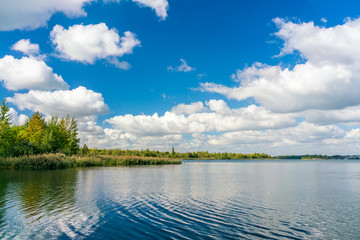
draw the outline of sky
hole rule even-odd
[[[150,0],[0,0],[0,99],[6,99],[10,106],[14,124],[23,124],[32,113],[38,111],[47,118],[52,115],[64,116],[69,115],[77,118],[81,143],[95,148],[144,149],[171,151],[172,146],[177,151],[241,152],[246,153],[262,152],[274,155],[299,154],[360,154],[360,1],[351,0],[336,1],[328,0]]]

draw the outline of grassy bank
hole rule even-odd
[[[89,167],[112,166],[124,166],[147,165],[181,164],[181,161],[176,159],[160,158],[149,157],[127,156],[110,156],[106,155],[88,156],[79,156],[77,155],[67,156],[63,154],[43,154],[39,155],[29,156],[16,157],[4,158],[0,158],[0,168],[27,169],[57,169],[73,167]]]

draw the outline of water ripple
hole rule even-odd
[[[346,167],[323,165],[317,162],[299,162],[300,166],[292,163],[272,164],[253,161],[242,164],[238,162],[221,163],[185,164],[180,166],[125,168],[106,168],[34,172],[8,172],[2,170],[0,185],[0,239],[195,239],[356,239],[360,234],[359,226],[360,206],[360,184],[358,177],[360,170],[360,164],[352,162]]]

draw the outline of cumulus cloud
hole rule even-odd
[[[193,114],[198,112],[202,112],[206,110],[208,110],[207,109],[202,102],[193,102],[195,103],[187,104],[180,104],[176,106],[174,106],[171,110],[171,112],[173,112],[176,114]]]
[[[53,0],[49,1],[43,0],[0,0],[0,30],[4,31],[8,31],[17,29],[21,29],[32,30],[41,27],[46,26],[47,22],[51,17],[54,13],[61,12],[70,17],[75,17],[86,16],[86,13],[83,8],[86,4],[91,2],[94,0]]]
[[[310,122],[323,125],[332,124],[343,124],[360,123],[360,105],[356,106],[350,107],[348,107],[338,110],[311,110],[301,113],[301,115],[305,117],[307,122]]]
[[[295,119],[291,116],[280,114],[274,114],[262,107],[251,105],[245,108],[231,109],[227,106],[225,102],[221,100],[209,100],[206,104],[208,108],[199,103],[195,103],[188,105],[179,105],[173,108],[171,112],[166,112],[162,117],[156,113],[152,115],[133,115],[129,114],[122,116],[117,116],[105,121],[112,124],[115,129],[123,130],[123,132],[135,134],[142,136],[151,136],[173,134],[212,132],[212,131],[221,132],[238,130],[243,129],[258,129],[277,128],[295,125]],[[208,111],[206,112],[198,112],[200,111]]]
[[[46,26],[48,21],[54,14],[59,12],[63,13],[68,17],[83,17],[87,15],[84,9],[86,5],[99,1],[95,0],[53,0],[49,1],[45,0],[0,0],[0,31],[9,31],[17,29],[33,30],[37,28]],[[155,10],[157,16],[164,20],[167,16],[167,12],[169,5],[167,0],[132,0],[142,6],[149,7]],[[120,0],[104,0],[104,2],[120,2]]]
[[[284,40],[284,45],[279,56],[299,52],[306,62],[298,64],[292,69],[256,63],[250,67],[237,71],[235,78],[241,86],[233,88],[213,83],[202,83],[200,89],[203,91],[221,93],[231,99],[242,100],[252,97],[263,106],[275,112],[297,112],[312,109],[324,110],[331,109],[339,109],[360,104],[360,99],[356,97],[360,94],[360,57],[358,43],[360,36],[360,19],[345,22],[344,24],[329,28],[315,26],[313,22],[305,23],[295,23],[276,18],[274,21],[280,29],[275,35]]]
[[[288,145],[293,145],[296,143],[301,143],[316,142],[321,141],[325,139],[332,138],[341,138],[345,136],[345,131],[334,125],[324,126],[320,126],[305,122],[303,122],[293,127],[287,128],[274,130],[258,131],[251,130],[245,131],[236,131],[228,133],[223,134],[218,136],[214,136],[209,140],[209,144],[214,145],[227,145],[250,144],[268,143],[274,145],[284,145],[285,143]]]
[[[167,69],[170,71],[181,72],[188,72],[193,71],[196,69],[188,65],[186,61],[184,59],[180,59],[181,65],[180,65],[176,67],[169,66]]]
[[[105,135],[103,139],[106,139],[106,143],[111,145],[113,149],[114,148],[120,148],[125,149],[123,148],[134,149],[145,149],[150,147],[153,149],[157,149],[166,151],[170,150],[169,146],[176,146],[183,140],[183,136],[180,134],[173,134],[161,136],[140,136],[129,133],[125,133],[120,130],[105,128],[104,131]]]
[[[81,121],[94,121],[98,114],[104,114],[108,112],[108,107],[104,102],[102,95],[84,87],[79,87],[72,90],[43,91],[31,90],[27,93],[15,93],[13,97],[6,100],[16,105],[21,111],[26,109],[34,111],[38,111],[48,116],[55,115],[64,116],[69,114]]]
[[[207,143],[217,149],[225,149],[232,151],[231,149],[238,149],[238,151],[249,152],[245,149],[260,149],[263,151],[273,154],[281,155],[288,154],[317,154],[315,153],[336,154],[343,153],[343,147],[331,145],[332,149],[329,149],[330,142],[345,142],[349,133],[335,125],[320,126],[312,123],[303,122],[293,127],[278,129],[269,129],[265,131],[256,131],[252,130],[231,132],[220,135],[213,135],[208,137]]]
[[[68,84],[64,81],[62,77],[54,73],[52,68],[47,65],[44,61],[33,57],[22,57],[21,59],[17,59],[9,55],[7,55],[0,59],[0,81],[3,81],[5,88],[16,91],[22,89],[50,90],[57,89],[68,89]]]
[[[9,109],[9,113],[11,116],[11,122],[15,125],[19,126],[25,124],[25,123],[28,118],[26,115],[22,114],[19,115],[17,111],[13,108],[11,108]]]
[[[360,146],[360,129],[358,128],[354,129],[352,129],[346,132],[344,137],[342,138],[330,138],[325,140],[324,142],[327,144],[332,144],[332,145],[345,147],[346,145],[348,148],[349,144],[351,146],[353,150],[352,151],[359,148]],[[355,153],[358,154],[358,152]]]
[[[29,39],[22,39],[20,40],[14,44],[11,48],[13,50],[19,51],[25,54],[25,55],[29,55],[29,56],[33,55],[37,55],[40,53],[40,49],[38,44],[32,44]]]
[[[100,24],[80,25],[74,25],[65,30],[61,25],[56,25],[50,33],[52,43],[55,45],[55,48],[61,58],[68,60],[78,61],[84,63],[92,64],[99,59],[105,59],[111,57],[120,57],[126,54],[132,53],[134,47],[140,45],[140,42],[133,33],[128,31],[124,33],[124,36],[120,37],[116,30],[117,29],[109,29],[105,23],[98,23]]]
[[[143,149],[148,148],[156,150],[169,151],[173,145],[177,151],[182,151],[239,152],[247,153],[260,152],[265,152],[273,155],[296,154],[342,154],[346,153],[351,154],[357,154],[356,148],[360,146],[360,129],[344,130],[335,125],[324,125],[322,126],[307,122],[303,122],[294,126],[286,127],[278,129],[256,130],[246,130],[232,131],[223,133],[205,132],[192,133],[191,135],[182,133],[175,133],[156,135],[142,135],[123,131],[123,129],[111,128],[107,128],[103,129],[93,124],[90,124],[85,134],[81,136],[88,146],[104,148],[137,149]]]
[[[357,45],[358,33],[360,29],[360,20],[353,20],[331,28],[319,27],[311,23],[294,23],[280,19],[274,19],[280,30],[275,34],[285,42],[279,57],[288,54],[300,54],[303,60],[292,68],[285,68],[280,65],[274,66],[258,63],[236,72],[233,79],[239,83],[238,87],[233,88],[213,83],[203,83],[200,90],[223,94],[232,99],[243,100],[253,97],[258,104],[240,108],[230,108],[225,101],[212,99],[206,102],[196,102],[189,104],[179,104],[163,114],[144,115],[122,115],[106,120],[113,128],[98,129],[98,135],[94,134],[88,139],[96,146],[126,148],[133,149],[148,148],[168,151],[172,146],[181,151],[207,150],[213,152],[219,151],[240,152],[266,152],[274,155],[295,154],[342,154],[346,153],[355,154],[360,145],[360,101],[358,97],[360,92],[360,60]],[[183,70],[187,67],[168,67],[173,71]],[[336,124],[352,124],[349,128],[340,127]],[[184,60],[184,65],[189,67]]]

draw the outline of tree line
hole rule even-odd
[[[207,151],[185,152],[186,153],[179,152],[175,152],[174,147],[171,152],[166,151],[166,152],[155,151],[147,149],[145,150],[132,150],[110,149],[89,149],[85,144],[81,151],[82,155],[101,155],[124,156],[128,156],[151,157],[170,158],[193,159],[268,159],[272,157],[269,154],[261,153],[246,154],[242,153],[233,153],[223,152],[211,153]]]
[[[56,153],[73,154],[78,153],[80,140],[78,137],[78,129],[76,119],[68,117],[62,118],[53,115],[47,122],[45,119],[39,112],[35,112],[23,125],[19,126],[13,124],[10,109],[5,100],[2,100],[0,107],[0,157],[13,157],[27,155],[32,155],[46,153]]]
[[[247,154],[241,153],[232,153],[224,152],[210,153],[207,151],[185,152],[187,153],[175,152],[174,147],[168,152],[152,151],[148,149],[144,150],[99,149],[94,148],[90,149],[85,145],[80,149],[80,140],[78,137],[78,129],[77,122],[74,118],[70,118],[69,115],[64,118],[53,116],[46,120],[38,111],[31,115],[23,125],[19,126],[15,125],[12,121],[12,117],[10,113],[10,108],[4,99],[0,106],[0,157],[15,157],[29,155],[34,155],[46,153],[62,153],[68,155],[77,154],[85,156],[111,155],[112,156],[132,156],[145,157],[168,158],[195,159],[267,159],[272,157],[268,154],[260,153]]]

